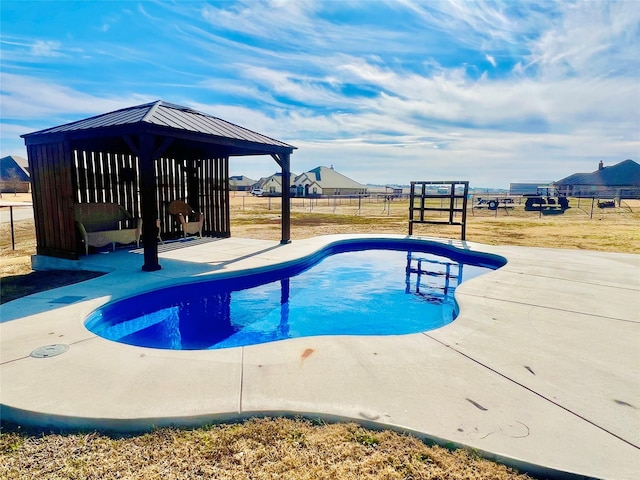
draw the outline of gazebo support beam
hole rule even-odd
[[[142,212],[142,218],[143,224],[142,237],[144,249],[144,263],[142,267],[142,271],[156,271],[161,269],[158,259],[158,253],[157,240],[158,230],[156,221],[158,217],[157,204],[157,184],[155,172],[155,153],[154,136],[147,134],[141,134],[139,142],[140,197]]]
[[[282,194],[281,199],[282,203],[281,210],[281,226],[282,230],[281,237],[281,244],[287,244],[291,242],[290,237],[290,174],[290,153],[283,153],[281,154],[272,154],[272,158],[278,163],[282,171]]]
[[[156,137],[150,134],[140,134],[138,146],[130,136],[124,136],[124,140],[139,160],[140,180],[140,199],[142,211],[142,219],[143,223],[142,236],[144,251],[144,263],[142,267],[142,271],[156,271],[161,269],[158,258],[157,238],[159,233],[157,223],[158,216],[157,201],[157,184],[155,170],[155,162],[173,142],[173,138],[165,137],[157,149],[155,143]]]

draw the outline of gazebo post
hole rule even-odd
[[[157,222],[158,215],[157,206],[157,185],[154,164],[154,136],[147,134],[142,134],[140,137],[139,160],[140,178],[140,196],[143,226],[142,231],[142,237],[144,249],[144,263],[142,267],[142,271],[156,271],[161,269],[158,259],[157,237],[158,233]]]
[[[290,243],[290,183],[290,153],[279,154],[278,156],[280,160],[279,162],[282,170],[282,197],[281,195],[282,204],[281,208],[282,212],[281,223],[282,227],[281,244],[286,244]]]

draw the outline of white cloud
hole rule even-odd
[[[25,158],[27,157],[24,142],[20,135],[31,132],[31,128],[25,125],[3,122],[0,129],[0,157],[3,157],[7,155],[17,155]]]
[[[67,118],[71,121],[79,118],[70,119],[74,114],[83,119],[82,115],[104,113],[129,106],[155,100],[142,95],[120,96],[116,98],[101,98],[90,94],[84,93],[72,88],[28,76],[5,73],[0,73],[1,90],[0,97],[2,105],[2,115],[4,119],[32,120],[36,119],[40,122],[45,122],[47,118],[59,119]],[[43,127],[54,126],[54,123]]]
[[[529,174],[553,180],[577,171],[590,171],[593,158],[613,159],[638,158],[640,151],[640,55],[638,51],[640,12],[631,2],[554,2],[538,4],[527,2],[428,2],[404,0],[383,3],[271,1],[225,2],[205,5],[188,2],[139,4],[138,8],[140,27],[156,27],[157,36],[136,42],[110,38],[116,28],[106,30],[99,43],[63,45],[55,37],[38,44],[39,58],[26,66],[19,57],[35,43],[5,36],[1,95],[3,122],[30,125],[29,131],[161,98],[190,106],[300,147],[291,159],[298,171],[333,162],[340,171],[363,181],[409,181],[411,175],[469,179],[478,184],[507,186],[509,181],[526,180]],[[82,49],[94,64],[85,64],[65,54],[66,74],[55,54]],[[406,20],[376,22],[377,9]],[[92,70],[101,74],[77,79],[74,73]],[[339,9],[340,18],[331,17]]]
[[[314,2],[302,0],[290,1],[258,1],[251,0],[237,2],[233,4],[224,4],[219,8],[207,4],[201,10],[202,19],[218,27],[245,34],[269,39],[274,38],[274,28],[281,40],[284,35],[285,40],[294,32],[304,31],[307,35],[318,28],[318,19],[312,16],[315,10]]]
[[[595,78],[620,74],[637,77],[640,66],[640,51],[637,47],[638,37],[640,33],[640,10],[636,2],[623,1],[619,2],[601,2],[559,3],[562,13],[555,24],[532,42],[529,64],[538,67],[544,77],[554,78],[567,76],[585,78]]]
[[[57,57],[63,54],[59,51],[61,46],[60,42],[54,41],[49,41],[37,40],[32,44],[31,49],[31,53],[36,56],[51,57]]]

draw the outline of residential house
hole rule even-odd
[[[249,191],[253,188],[251,187],[257,182],[250,178],[243,175],[237,176],[229,176],[229,187],[230,191]]]
[[[615,198],[619,199],[632,198],[640,198],[640,164],[630,159],[627,159],[615,165],[605,167],[603,161],[599,162],[598,169],[591,173],[576,173],[553,183],[561,195],[576,197]]]
[[[28,160],[22,157],[13,155],[0,158],[0,193],[28,193],[30,190],[30,177],[28,167]]]
[[[282,172],[278,172],[268,177],[264,177],[257,181],[251,188],[258,188],[263,190],[265,196],[282,196]],[[293,181],[295,174],[291,173],[290,175],[289,188],[292,189]]]
[[[333,165],[330,167],[320,166],[304,173],[298,176],[294,179],[292,190],[292,195],[299,197],[329,195],[367,195],[367,187],[335,171]]]

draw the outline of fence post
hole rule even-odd
[[[13,210],[13,206],[9,206],[10,212],[10,216],[11,234],[11,238],[12,250],[15,250],[15,242],[14,227]]]

